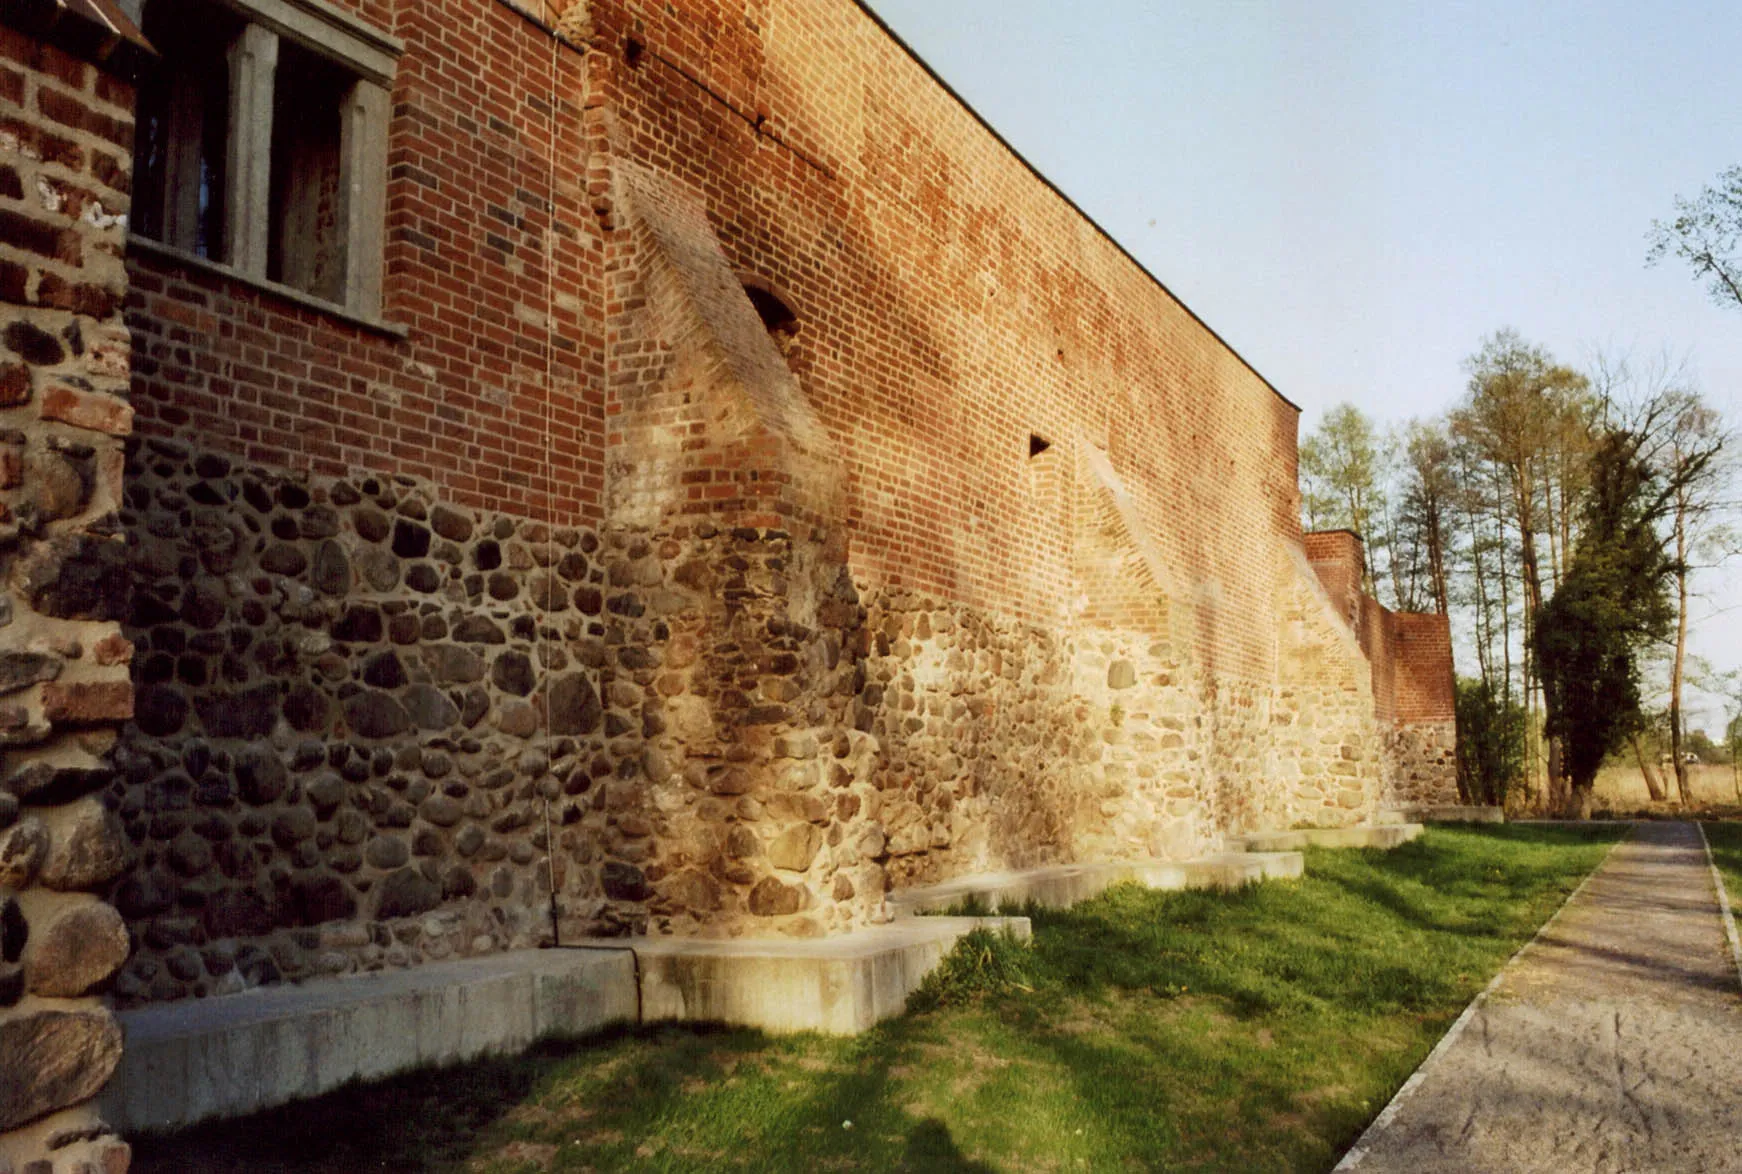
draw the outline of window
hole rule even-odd
[[[206,68],[210,60],[221,60],[227,46],[240,31],[241,21],[213,11],[209,20],[169,23],[161,3],[153,6],[154,21],[147,24],[147,35],[161,54],[161,66],[143,78],[139,95],[135,153],[134,231],[215,261],[222,258],[229,79],[227,70]]]
[[[142,26],[161,58],[140,86],[132,231],[182,254],[220,264],[247,278],[282,285],[373,320],[380,310],[389,91],[401,44],[323,0],[143,0]]]

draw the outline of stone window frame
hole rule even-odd
[[[388,150],[392,86],[405,43],[326,0],[214,0],[244,20],[227,53],[230,88],[226,143],[223,261],[198,255],[186,226],[177,228],[175,209],[197,199],[198,174],[172,167],[165,176],[164,207],[170,210],[163,240],[130,233],[129,247],[219,273],[362,326],[403,338],[409,331],[381,318],[386,238]],[[339,101],[339,230],[344,252],[341,300],[334,300],[267,277],[270,240],[275,227],[270,216],[274,96],[279,47],[283,39],[325,60],[355,79]],[[149,0],[121,0],[124,11],[141,24]]]

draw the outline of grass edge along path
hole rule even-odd
[[[1457,1016],[1628,829],[1505,826],[1430,829],[1420,840],[1388,852],[1309,850],[1305,879],[1254,886],[1236,893],[1156,892],[1124,885],[1068,910],[1029,910],[1036,936],[1030,948],[977,938],[908,1014],[852,1039],[685,1027],[622,1029],[579,1042],[547,1042],[524,1054],[337,1091],[312,1102],[137,1143],[135,1171],[258,1172],[461,1170],[505,1174],[545,1170],[1328,1170],[1411,1074]]]
[[[1733,908],[1736,898],[1742,897],[1742,824],[1731,822],[1701,822],[1697,823],[1712,872],[1728,947],[1739,985],[1742,986],[1742,938],[1739,934]]]

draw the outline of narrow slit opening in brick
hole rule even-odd
[[[797,315],[786,302],[759,278],[744,278],[743,289],[767,331],[783,355],[788,354],[801,328],[801,324]]]
[[[1035,433],[1031,433],[1029,437],[1028,454],[1030,458],[1038,457],[1052,447],[1052,442]]]

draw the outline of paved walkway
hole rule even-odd
[[[1414,1088],[1406,1090],[1338,1169],[1368,1172],[1497,1172],[1742,1171],[1742,999],[1699,829],[1691,823],[1648,823],[1617,848],[1549,928],[1504,974],[1499,984],[1426,1063]]]

